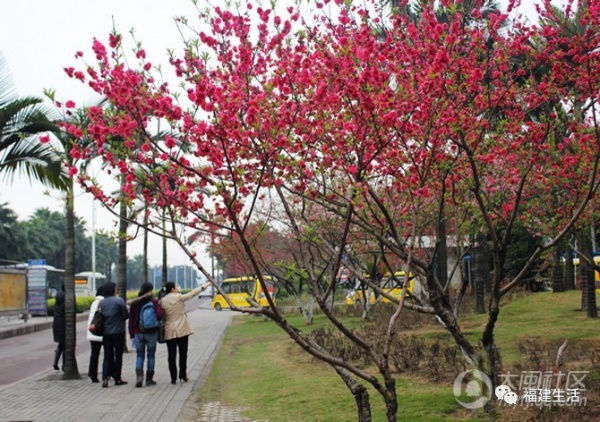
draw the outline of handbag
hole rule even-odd
[[[166,342],[165,337],[165,329],[166,325],[164,319],[160,321],[160,324],[158,330],[158,343],[162,343],[161,344]]]
[[[93,334],[97,336],[103,336],[104,328],[104,320],[103,316],[101,312],[101,304],[99,304],[98,308],[95,312],[89,327],[89,331]]]

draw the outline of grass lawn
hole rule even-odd
[[[200,393],[203,403],[218,401],[227,406],[245,408],[244,416],[252,420],[276,422],[296,422],[319,421],[328,422],[357,420],[355,404],[348,390],[331,368],[308,355],[272,322],[258,317],[240,315],[235,317],[207,381]],[[502,355],[504,367],[512,372],[536,370],[530,360],[523,356],[542,345],[548,347],[547,360],[555,359],[558,346],[566,339],[571,340],[565,355],[566,362],[584,370],[592,370],[592,359],[596,350],[600,351],[600,320],[590,320],[579,310],[580,292],[567,292],[562,294],[540,293],[515,298],[502,307],[496,330],[496,339]],[[452,381],[435,382],[420,376],[400,374],[397,378],[397,387],[399,407],[398,421],[510,420],[587,420],[585,414],[556,415],[537,412],[514,412],[504,410],[493,418],[471,413],[458,405],[452,393]],[[478,337],[488,316],[472,314],[461,320],[461,327],[475,339]],[[386,421],[384,404],[375,391],[371,389],[370,394],[374,421]],[[327,322],[319,316],[311,327],[305,326],[299,316],[289,315],[289,322],[306,331],[325,326]],[[600,402],[588,403],[586,410],[600,411]],[[422,328],[425,336],[438,329],[428,326]],[[410,333],[420,335],[418,327]],[[540,349],[536,353],[544,355]],[[597,385],[600,381],[594,378]]]

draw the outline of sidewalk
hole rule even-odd
[[[188,355],[188,375],[190,382],[171,385],[167,365],[167,350],[164,344],[158,344],[156,359],[156,386],[135,388],[135,350],[123,356],[123,378],[130,383],[123,386],[117,386],[111,381],[109,388],[103,389],[100,383],[94,384],[84,375],[90,353],[78,356],[79,370],[82,375],[80,380],[62,380],[60,375],[51,368],[28,378],[0,388],[0,422],[18,421],[47,422],[113,421],[142,422],[160,421],[195,422],[223,421],[232,422],[244,421],[240,415],[240,410],[223,408],[219,403],[202,404],[198,393],[208,374],[213,360],[223,339],[227,327],[234,312],[217,312],[209,308],[202,307],[188,314],[195,332],[190,337]],[[51,318],[34,318],[25,323],[21,320],[0,323],[0,338],[7,333],[18,335],[23,330],[35,330],[51,328]]]

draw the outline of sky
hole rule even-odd
[[[167,48],[182,50],[181,36],[174,22],[174,17],[184,15],[191,18],[197,14],[191,0],[104,0],[100,1],[72,0],[26,0],[10,1],[4,0],[0,17],[0,51],[8,65],[19,96],[33,96],[42,97],[44,89],[56,90],[56,99],[60,101],[73,100],[78,106],[93,104],[98,98],[92,90],[80,82],[70,79],[63,71],[63,67],[77,67],[82,65],[74,56],[78,50],[91,57],[91,47],[94,37],[107,44],[108,35],[114,27],[123,34],[126,45],[133,46],[129,32],[134,27],[136,39],[142,42],[150,59],[156,64],[163,63],[163,68],[167,68]],[[36,208],[45,207],[61,212],[64,208],[59,191],[49,191],[38,182],[29,182],[27,178],[16,176],[11,184],[4,178],[0,179],[0,203],[5,203],[25,221]],[[97,204],[94,208],[91,195],[78,191],[76,199],[76,214],[86,220],[90,234],[93,221],[96,229],[115,230],[117,219]],[[162,261],[162,244],[158,237],[152,236],[149,243],[149,260],[151,265],[160,265]],[[169,266],[189,264],[189,260],[176,244],[169,244]],[[143,253],[141,236],[128,245],[128,257]]]
[[[81,63],[75,57],[76,51],[83,51],[85,55],[91,56],[91,47],[94,37],[107,44],[108,35],[114,26],[124,37],[126,45],[133,46],[128,30],[134,28],[136,39],[142,42],[152,64],[163,64],[163,69],[170,70],[167,60],[167,48],[182,51],[181,36],[174,21],[175,16],[187,16],[192,22],[197,13],[191,0],[106,0],[98,1],[74,0],[17,0],[12,1],[4,0],[0,20],[0,52],[7,62],[20,96],[43,96],[43,89],[54,89],[58,101],[73,100],[79,106],[94,104],[98,97],[85,85],[68,77],[63,71],[64,67],[80,67]],[[4,179],[0,179],[0,203],[7,203],[24,221],[36,208],[45,207],[62,212],[63,203],[57,191],[48,192],[41,184],[17,176],[11,185]],[[98,204],[94,215],[91,195],[78,192],[76,199],[76,214],[86,220],[91,231],[92,220],[96,229],[115,230],[117,220]],[[149,256],[151,265],[159,265],[162,260],[161,242],[157,236],[150,239]],[[181,250],[171,254],[170,265],[183,265],[189,262]],[[127,250],[130,257],[142,252],[141,239],[132,242]],[[525,11],[533,11],[533,1],[523,0]],[[212,4],[224,3],[224,0],[213,0]],[[176,250],[178,246],[171,244],[169,250]]]

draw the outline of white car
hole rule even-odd
[[[209,284],[210,284],[207,288],[200,293],[198,297],[200,298],[203,297],[208,297],[212,298],[214,295],[214,286],[211,284],[207,282]]]

